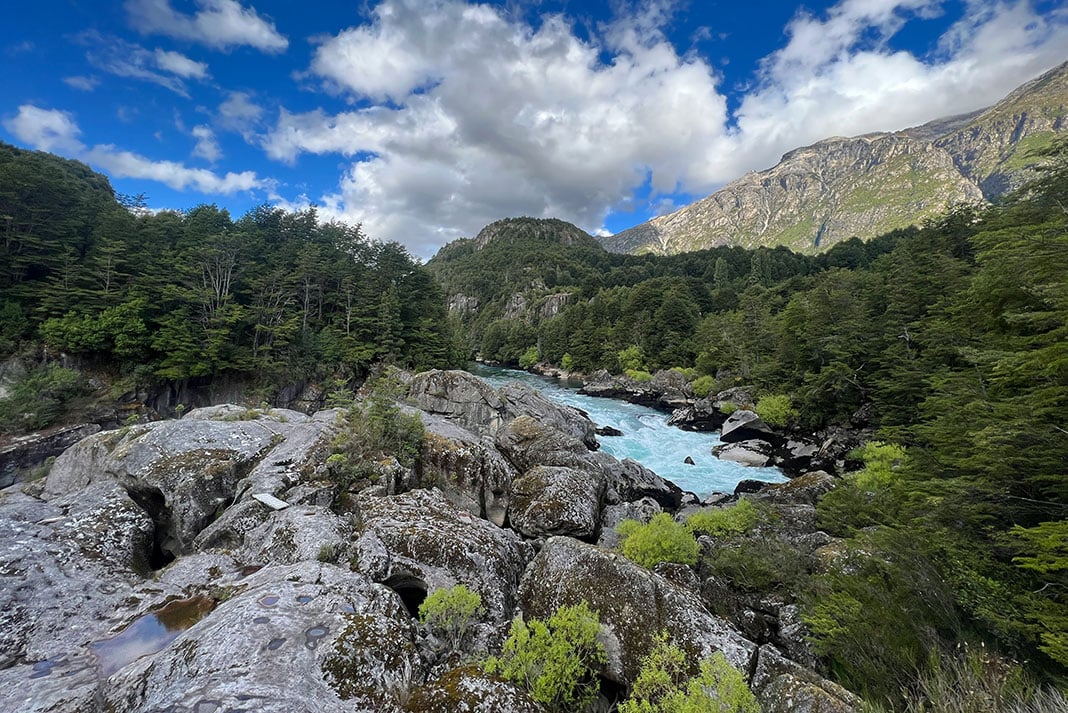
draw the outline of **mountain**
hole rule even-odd
[[[671,254],[724,245],[749,247],[783,245],[798,251],[818,251],[854,236],[869,239],[887,231],[920,223],[939,214],[954,203],[991,201],[1011,191],[1034,175],[1033,167],[1040,161],[1033,153],[1048,147],[1058,135],[1068,132],[1068,66],[1067,62],[1016,89],[993,107],[976,113],[939,119],[918,127],[891,133],[875,133],[850,138],[834,137],[786,153],[777,165],[764,171],[750,173],[713,194],[679,210],[599,240],[610,252]]]

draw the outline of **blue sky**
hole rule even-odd
[[[830,136],[894,130],[987,106],[1026,80],[1068,59],[1068,8],[1047,0],[851,0],[808,2],[510,0],[480,4],[449,0],[402,0],[294,3],[290,0],[40,0],[20,3],[0,28],[0,139],[82,160],[108,175],[118,192],[146,195],[150,208],[175,210],[215,202],[237,216],[266,201],[291,209],[315,204],[323,218],[360,222],[371,237],[399,241],[423,259],[448,240],[472,235],[491,220],[517,215],[561,217],[591,232],[613,233],[706,195],[742,174],[772,166],[785,151]]]

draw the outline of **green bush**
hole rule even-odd
[[[518,362],[520,367],[526,371],[536,365],[540,359],[540,354],[538,348],[535,346],[531,346],[525,350],[523,354],[519,358]]]
[[[729,581],[734,586],[744,591],[757,593],[780,592],[792,597],[806,590],[813,563],[812,557],[804,554],[784,540],[774,537],[750,536],[733,541],[730,546],[716,547],[708,551],[702,562],[703,571]]]
[[[816,576],[803,604],[802,617],[811,630],[815,651],[826,658],[837,681],[866,697],[901,702],[902,693],[942,639],[953,641],[960,637],[960,625],[954,605],[952,586],[935,562],[924,554],[924,546],[915,534],[885,528],[867,533],[851,542],[848,552],[826,573]]]
[[[821,498],[817,505],[818,522],[821,528],[836,536],[848,536],[853,533],[882,523],[894,521],[904,501],[897,472],[905,464],[907,457],[905,449],[897,445],[872,442],[852,452],[852,457],[863,461],[865,465],[862,470],[846,476],[839,486]]]
[[[617,531],[622,537],[621,550],[625,556],[638,564],[650,568],[661,562],[670,562],[691,565],[697,562],[700,551],[700,547],[690,530],[684,525],[675,522],[669,513],[658,513],[646,525],[634,520],[625,520],[616,527]]]
[[[617,353],[617,358],[620,368],[624,373],[633,370],[641,370],[645,369],[645,356],[641,348],[635,345],[631,345]]]
[[[84,382],[79,372],[52,364],[37,366],[13,385],[8,396],[0,400],[0,432],[10,432],[39,430],[53,423],[62,415],[71,399],[84,393]]]
[[[719,409],[721,413],[728,416],[739,410],[739,406],[735,403],[731,401],[725,401],[720,404]]]
[[[417,413],[406,413],[396,404],[403,387],[392,376],[379,377],[365,403],[354,403],[344,416],[345,427],[332,443],[333,451],[326,461],[331,475],[346,486],[365,478],[373,478],[376,471],[374,465],[384,457],[393,456],[403,467],[413,467],[422,451],[425,429]]]
[[[723,537],[745,533],[753,529],[760,522],[761,516],[757,509],[749,499],[742,499],[734,505],[726,508],[712,508],[699,511],[689,516],[686,521],[686,526],[696,534],[704,534],[716,537]]]
[[[560,365],[563,370],[568,371],[572,371],[574,368],[574,359],[570,353],[565,353],[561,359]]]
[[[452,587],[433,591],[419,606],[419,619],[436,635],[444,639],[452,650],[460,650],[467,630],[485,611],[479,594],[459,584]]]
[[[793,408],[790,397],[784,394],[772,394],[761,397],[758,401],[754,410],[766,424],[776,427],[786,427],[796,423],[799,417],[798,411]]]
[[[597,639],[600,628],[598,616],[583,602],[578,605],[560,607],[546,622],[534,618],[527,624],[520,616],[514,620],[500,656],[489,658],[483,666],[488,673],[495,674],[524,688],[533,699],[552,711],[580,711],[597,697],[599,690],[596,673],[607,658],[604,647]]]
[[[709,375],[704,375],[696,379],[692,382],[691,387],[695,395],[700,398],[705,398],[715,391],[717,386],[715,378]]]
[[[747,686],[743,675],[728,663],[720,651],[701,661],[699,675],[686,680],[687,655],[681,648],[669,643],[665,631],[656,637],[653,649],[642,661],[641,667],[633,685],[630,698],[619,706],[618,713],[760,713],[760,706]]]
[[[643,383],[651,381],[653,379],[653,375],[647,371],[632,369],[627,369],[624,373],[629,378],[637,382]]]

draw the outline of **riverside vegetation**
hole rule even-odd
[[[913,711],[1056,710],[1068,665],[1068,477],[1068,211],[1068,171],[1062,162],[1011,199],[985,210],[962,208],[921,227],[896,231],[867,243],[849,240],[818,256],[725,248],[670,257],[609,255],[581,231],[558,221],[511,220],[491,227],[483,238],[451,244],[423,269],[397,246],[371,243],[355,229],[317,223],[314,214],[261,209],[237,221],[210,205],[182,214],[140,215],[117,202],[103,179],[77,163],[0,146],[0,212],[6,222],[0,278],[3,352],[45,358],[14,383],[0,405],[8,429],[40,428],[85,392],[77,374],[46,358],[61,351],[130,378],[182,384],[240,374],[270,390],[294,370],[314,378],[361,378],[380,360],[421,368],[445,365],[472,351],[505,363],[544,361],[582,371],[679,369],[708,393],[743,384],[754,391],[768,418],[788,427],[814,428],[866,415],[881,437],[854,455],[863,468],[845,478],[816,505],[820,527],[843,544],[830,566],[820,566],[791,543],[783,513],[742,501],[729,510],[675,519],[658,515],[621,527],[624,554],[647,566],[678,561],[705,579],[720,578],[757,597],[774,593],[799,607],[824,672],[878,706]],[[375,479],[366,462],[394,449],[399,463],[419,472],[425,456],[412,446],[425,433],[380,393],[347,412],[355,437],[332,442],[334,479],[371,488]],[[735,690],[714,659],[688,680],[673,672],[678,653],[666,646],[649,652],[635,681],[629,710],[694,710],[684,697]],[[574,709],[589,698],[587,669],[567,663],[559,680],[530,685],[533,698],[550,708]],[[489,668],[532,681],[523,646],[546,628],[546,651],[560,645],[547,615],[513,627],[513,643]],[[452,604],[429,599],[424,620],[458,647],[457,621],[482,605],[462,595]],[[581,659],[595,668],[601,654],[586,641]],[[750,710],[740,693],[732,710]],[[446,321],[444,299],[455,307]]]
[[[863,418],[876,428],[881,441],[854,455],[865,467],[819,504],[821,523],[828,532],[848,538],[850,556],[836,571],[790,583],[797,586],[816,645],[840,682],[898,706],[931,675],[974,670],[978,663],[950,664],[961,641],[1017,671],[1064,683],[1068,654],[1068,355],[1068,172],[1063,142],[1051,154],[1044,176],[992,208],[960,207],[942,217],[865,242],[849,240],[813,257],[778,249],[721,248],[666,257],[609,255],[573,227],[525,218],[495,224],[474,240],[445,246],[429,265],[449,295],[458,329],[485,359],[524,366],[538,360],[582,372],[604,369],[636,375],[675,367],[706,394],[742,384],[760,395],[757,408],[778,425],[812,429]],[[747,540],[731,550],[737,559],[784,561],[779,543]],[[683,538],[674,561],[693,561]],[[748,570],[768,569],[750,561]]]

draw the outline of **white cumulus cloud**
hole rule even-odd
[[[70,113],[57,110],[42,109],[33,105],[21,105],[16,116],[4,119],[3,124],[7,131],[24,143],[42,151],[76,152],[85,148],[79,139],[81,131]]]
[[[271,54],[285,51],[288,46],[288,39],[278,32],[273,22],[260,16],[254,8],[243,6],[235,0],[197,0],[198,11],[192,15],[183,14],[171,6],[170,0],[128,0],[125,4],[129,19],[134,28],[144,34],[157,34],[199,43],[216,49],[225,50],[241,46],[249,46]]]
[[[184,78],[203,79],[208,78],[208,64],[193,60],[178,52],[156,49],[154,53],[155,64],[162,70]]]
[[[330,90],[375,105],[334,115],[319,111],[281,114],[264,145],[271,157],[292,162],[302,153],[339,153],[356,158],[335,193],[321,197],[323,215],[359,220],[372,235],[405,241],[415,252],[426,255],[447,239],[472,234],[486,223],[507,215],[560,216],[592,230],[599,227],[607,211],[647,180],[665,192],[692,181],[701,159],[712,160],[726,117],[726,101],[716,92],[716,75],[702,59],[680,55],[657,29],[637,20],[615,24],[597,41],[583,41],[562,16],[546,16],[537,28],[510,20],[494,7],[451,1],[387,0],[375,8],[371,24],[344,31],[320,43],[310,70]]]
[[[85,161],[115,177],[144,179],[158,182],[176,190],[194,190],[201,193],[226,195],[242,191],[272,188],[272,182],[257,177],[254,171],[230,172],[221,175],[206,169],[190,168],[179,162],[154,160],[109,144],[86,146],[79,138],[81,131],[71,114],[60,110],[41,108],[30,104],[20,105],[17,115],[3,121],[4,128],[21,142],[39,150],[58,152]]]
[[[204,159],[211,163],[215,163],[222,156],[222,152],[212,128],[206,125],[198,125],[193,128],[191,132],[192,136],[196,139],[196,144],[193,151],[193,155]]]

